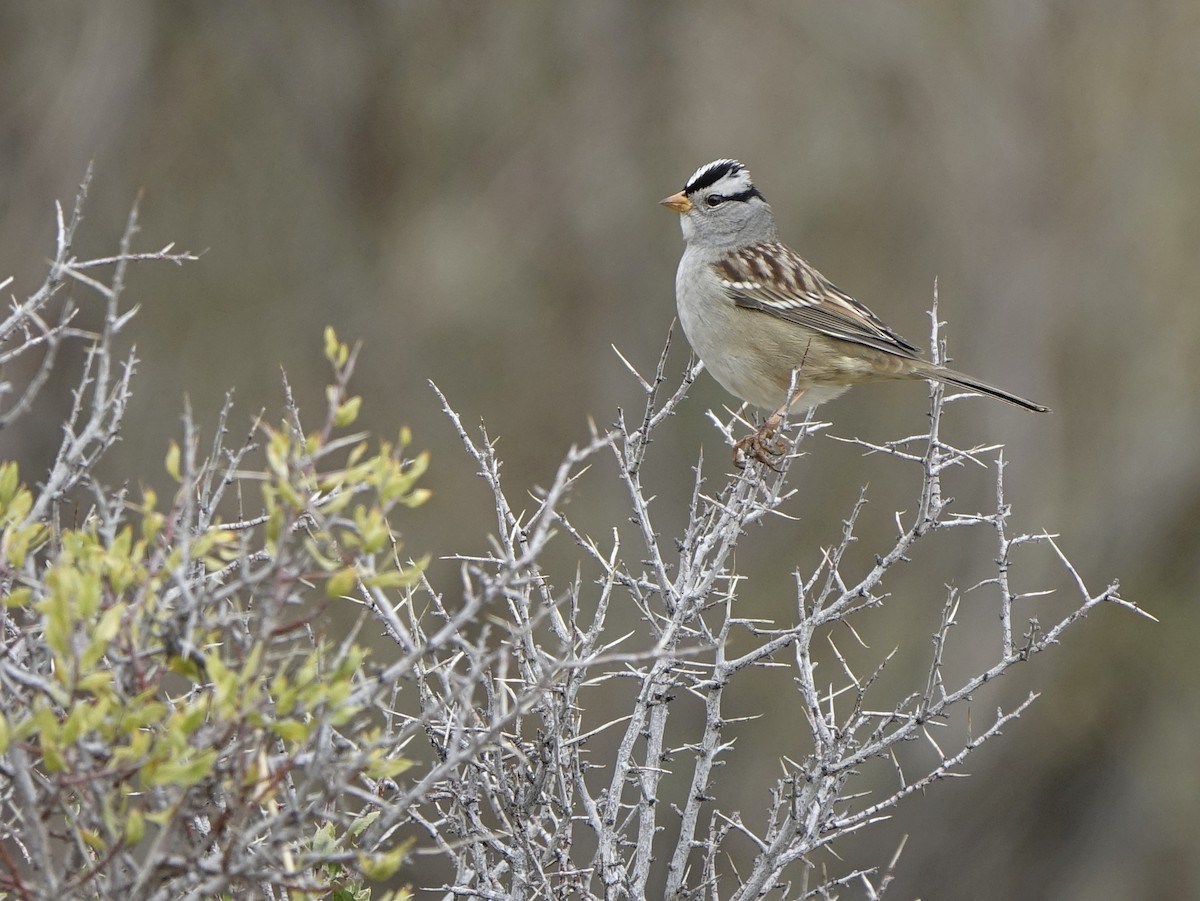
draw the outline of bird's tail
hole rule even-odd
[[[923,377],[997,398],[1019,407],[1036,412],[1050,412],[1049,408],[960,372],[943,367],[929,365],[927,369],[923,368],[919,374]]]

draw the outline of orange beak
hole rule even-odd
[[[680,214],[687,213],[693,209],[693,204],[683,191],[660,200],[660,204]]]

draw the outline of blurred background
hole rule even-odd
[[[924,344],[935,278],[956,366],[1052,406],[1053,416],[1036,416],[980,399],[952,405],[950,440],[1005,443],[1015,531],[1052,531],[1096,592],[1113,577],[1163,624],[1104,609],[980,705],[977,722],[1036,687],[1044,696],[966,767],[973,777],[938,786],[843,852],[855,866],[886,862],[903,833],[911,835],[892,890],[896,898],[1200,898],[1200,680],[1194,663],[1200,574],[1200,403],[1200,5],[1191,0],[950,2],[552,3],[49,3],[0,4],[0,276],[14,275],[17,298],[39,285],[53,250],[54,200],[69,205],[90,159],[97,170],[78,253],[112,253],[131,204],[141,194],[142,246],[206,251],[191,267],[136,269],[127,298],[139,304],[137,397],[104,472],[114,483],[159,471],[186,397],[209,430],[226,389],[237,388],[236,436],[263,406],[279,417],[281,366],[314,419],[328,372],[320,356],[322,326],[365,343],[355,385],[367,406],[363,425],[387,436],[406,423],[432,455],[434,500],[411,517],[404,537],[414,554],[480,551],[494,525],[487,496],[425,381],[436,381],[469,424],[483,417],[499,440],[511,497],[548,479],[566,448],[624,408],[640,412],[640,391],[610,347],[651,372],[674,315],[673,276],[681,245],[677,218],[656,205],[699,165],[722,155],[743,160],[774,207],[785,239],[909,339]],[[866,560],[892,537],[892,511],[911,504],[916,473],[820,438],[793,470],[799,521],[764,529],[742,553],[756,612],[784,616],[794,602],[791,569],[815,564],[865,483],[872,501],[860,548]],[[681,526],[698,451],[719,486],[726,452],[704,413],[730,399],[705,375],[659,439],[655,469],[664,535]],[[951,549],[961,568],[898,574],[894,600],[868,622],[883,648],[904,642],[924,654],[947,583],[966,587],[986,574],[995,543]],[[820,410],[836,434],[883,442],[925,428],[926,390],[915,385],[864,386]],[[0,452],[36,475],[56,446],[71,384],[64,379],[20,428],[0,435]],[[580,495],[576,514],[600,530],[623,513],[611,489]],[[740,740],[771,774],[781,748],[748,728]],[[987,478],[952,486],[964,507],[989,503]],[[682,373],[688,353],[678,334],[668,371]],[[766,801],[750,782],[740,808],[757,811]],[[1044,556],[1029,554],[1028,587],[1037,587]],[[439,562],[432,574],[452,591],[454,567]]]

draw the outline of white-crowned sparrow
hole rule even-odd
[[[681,191],[660,202],[679,214],[686,246],[677,271],[676,288],[679,317],[690,344],[717,381],[737,398],[775,412],[758,434],[742,441],[736,450],[763,461],[769,439],[785,410],[808,410],[863,382],[894,379],[930,379],[983,393],[1032,411],[1047,412],[1047,408],[970,376],[920,359],[917,348],[889,328],[863,304],[840,290],[779,239],[772,210],[740,161],[721,159],[698,168]]]

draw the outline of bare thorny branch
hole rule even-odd
[[[1037,697],[1032,693],[952,748],[942,749],[930,731],[1008,669],[1055,644],[1073,623],[1103,603],[1139,610],[1120,596],[1115,582],[1093,593],[1047,534],[1010,536],[1001,447],[956,448],[942,440],[943,388],[933,387],[927,432],[884,444],[849,442],[920,470],[920,488],[910,519],[865,570],[855,573],[844,560],[863,510],[864,493],[817,569],[798,580],[793,622],[768,624],[738,617],[739,576],[732,559],[752,523],[786,516],[789,471],[799,445],[824,427],[811,421],[796,426],[791,451],[777,466],[741,469],[715,493],[707,489],[703,456],[697,466],[688,525],[677,538],[663,537],[655,525],[654,491],[642,481],[653,434],[676,410],[699,367],[690,363],[676,390],[664,397],[667,351],[647,378],[622,356],[646,396],[645,408],[632,425],[625,414],[567,454],[531,510],[514,512],[486,431],[476,440],[441,393],[442,404],[495,500],[498,530],[492,556],[463,559],[469,597],[488,610],[504,606],[514,673],[496,657],[481,672],[492,682],[475,714],[481,725],[502,723],[512,742],[491,765],[465,764],[448,777],[420,822],[453,865],[454,877],[443,886],[448,897],[550,897],[569,890],[595,898],[685,898],[829,897],[861,882],[866,898],[882,898],[897,864],[831,875],[814,856],[847,835],[884,820],[904,798],[956,773],[967,756],[1018,718]],[[896,705],[877,710],[870,703],[891,653],[860,675],[828,637],[832,625],[849,625],[883,601],[887,576],[928,534],[951,528],[993,529],[1001,545],[995,578],[969,590],[997,590],[1001,624],[996,657],[978,672],[949,686],[943,664],[963,592],[949,589],[931,648],[927,678]],[[779,686],[790,685],[807,717],[810,749],[781,750],[785,772],[773,786],[766,828],[753,832],[717,790],[716,767],[737,760],[732,731],[738,721],[723,707],[729,683],[753,667],[782,667]],[[1033,627],[1020,644],[1012,636],[1015,607],[1042,594],[1012,589],[1013,550],[1024,545],[1050,545],[1078,592],[1075,608],[1049,627]],[[624,492],[633,533],[616,528],[605,542],[575,526],[563,503],[607,451]],[[972,471],[994,470],[996,509],[978,513],[951,512],[942,479],[965,465]],[[558,585],[545,552],[560,532],[571,538],[596,577],[590,585],[577,577]],[[631,682],[635,691],[619,718],[591,714],[588,690]],[[892,769],[895,786],[868,804],[854,787],[864,765],[878,759]],[[633,604],[648,631],[642,652],[612,654],[635,641],[628,633],[606,638],[622,604]],[[691,735],[672,718],[673,699],[684,692],[704,703],[704,723]],[[934,755],[917,774],[906,776],[896,751],[913,739],[925,742]],[[756,849],[739,869],[726,865],[726,840],[733,834]],[[841,675],[833,684],[815,674],[826,642]],[[615,750],[603,760],[588,755],[588,745],[616,729]],[[677,804],[665,804],[666,780],[682,776],[686,787]],[[472,703],[460,695],[426,700],[457,712]],[[739,424],[712,417],[730,443]],[[931,344],[941,359],[935,298]],[[735,632],[741,652],[731,655]],[[522,723],[532,713],[537,728]]]
[[[169,262],[177,265],[198,259],[193,253],[174,252],[171,244],[154,253],[133,253],[131,243],[138,230],[138,210],[135,204],[129,215],[117,255],[83,261],[72,256],[73,240],[82,219],[82,212],[92,174],[89,166],[69,219],[64,219],[62,208],[58,206],[56,250],[46,281],[22,303],[13,305],[6,320],[0,324],[0,342],[18,341],[4,351],[6,360],[15,359],[44,346],[46,350],[37,371],[20,398],[0,415],[0,424],[7,425],[28,410],[54,366],[60,344],[67,336],[90,340],[83,375],[73,393],[73,403],[56,457],[28,521],[37,521],[83,478],[118,437],[130,391],[130,383],[137,361],[132,350],[120,361],[115,342],[136,311],[136,307],[123,312],[119,307],[130,262]],[[46,324],[40,314],[70,280],[85,284],[105,300],[104,315],[100,333],[91,335],[68,330],[77,310],[71,302],[65,304],[55,325]],[[107,283],[87,274],[94,270],[111,268],[113,274]]]

